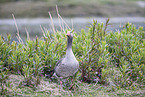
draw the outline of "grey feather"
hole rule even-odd
[[[67,48],[65,57],[61,59],[57,62],[55,67],[54,70],[55,74],[60,77],[64,78],[75,75],[76,71],[77,72],[79,68],[79,63],[76,59],[73,53],[72,48],[72,44],[73,36],[71,32],[69,32],[67,33],[68,39],[67,44]]]

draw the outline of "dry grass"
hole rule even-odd
[[[112,86],[102,86],[98,84],[94,84],[80,83],[78,81],[79,87],[79,88],[73,91],[65,90],[58,84],[56,83],[50,82],[50,80],[45,78],[41,79],[40,85],[34,89],[31,88],[26,86],[19,86],[19,83],[24,80],[23,76],[21,75],[17,75],[11,74],[8,81],[11,81],[11,87],[8,88],[9,94],[8,92],[7,96],[33,96],[33,97],[37,96],[41,96],[45,97],[48,96],[52,97],[56,96],[67,97],[65,96],[80,97],[86,96],[97,97],[107,97],[111,96],[115,97],[120,96],[141,96],[145,95],[145,90],[141,89],[131,90],[128,89],[128,90],[121,89],[113,91],[111,87]]]
[[[69,95],[71,95],[73,94],[69,91],[63,90],[61,86],[55,83],[51,83],[49,80],[45,79],[46,80],[41,79],[40,84],[36,89],[31,88],[26,86],[21,86],[20,84],[24,79],[25,78],[21,75],[15,75],[11,74],[9,77],[9,80],[7,80],[11,82],[11,86],[12,87],[8,88],[9,93],[9,97],[11,95],[15,96],[13,95],[17,96],[15,95],[24,96],[29,96],[33,95],[37,96],[38,95],[53,96]]]

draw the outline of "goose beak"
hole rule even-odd
[[[68,33],[65,35],[70,36],[71,34],[71,32],[69,30]]]

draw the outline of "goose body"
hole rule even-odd
[[[76,71],[77,72],[79,68],[79,63],[76,59],[73,53],[72,48],[73,35],[70,30],[69,32],[68,30],[67,37],[68,39],[67,44],[67,48],[65,57],[58,61],[54,70],[54,72],[55,72],[57,76],[64,78],[75,75]]]

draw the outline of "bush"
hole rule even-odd
[[[143,87],[144,83],[145,75],[145,33],[142,27],[136,28],[133,24],[127,23],[124,27],[120,32],[112,32],[106,33],[106,29],[108,25],[109,20],[107,20],[106,24],[94,22],[89,28],[88,33],[82,29],[80,33],[74,33],[73,47],[73,51],[80,64],[80,75],[77,76],[78,80],[89,83],[93,82],[102,84],[107,85],[113,85],[117,87],[135,87],[136,84],[139,84],[139,87]],[[66,38],[65,33],[58,32],[54,33],[46,32],[44,36],[40,39],[36,36],[36,40],[26,40],[25,44],[21,43],[17,43],[16,41],[11,41],[11,35],[7,35],[6,39],[0,36],[0,57],[1,67],[6,68],[12,73],[18,74],[22,74],[25,79],[21,84],[34,87],[40,83],[40,78],[54,68],[57,61],[65,55],[66,45]],[[1,72],[6,72],[4,68]]]
[[[121,86],[121,87],[133,85],[134,81],[135,83],[137,82],[141,84],[143,84],[144,77],[145,71],[144,73],[145,57],[145,32],[143,31],[143,27],[139,27],[137,30],[136,27],[132,24],[128,23],[124,26],[126,27],[119,32],[110,32],[110,33],[106,38],[106,39],[108,42],[108,49],[111,55],[111,60],[112,64],[113,64],[119,68],[120,74],[117,79],[118,79],[117,84],[120,84]]]

